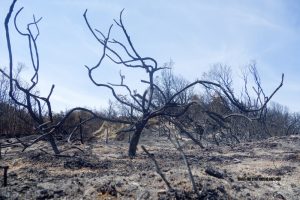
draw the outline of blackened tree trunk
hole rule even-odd
[[[88,28],[97,41],[100,43],[103,48],[102,54],[97,64],[90,67],[85,65],[88,71],[88,75],[91,81],[98,87],[104,87],[111,91],[111,93],[117,102],[129,111],[130,109],[130,117],[128,116],[126,124],[130,124],[135,126],[135,131],[130,141],[129,149],[128,153],[131,158],[135,156],[141,134],[146,124],[149,119],[161,116],[167,119],[171,125],[175,125],[198,145],[204,148],[200,141],[196,139],[186,129],[178,119],[182,116],[196,103],[201,107],[201,112],[205,113],[210,118],[215,121],[218,125],[223,126],[227,119],[236,116],[242,116],[248,118],[244,113],[254,113],[254,116],[261,116],[271,98],[279,89],[283,84],[284,74],[280,84],[270,96],[265,96],[260,83],[260,78],[254,65],[249,69],[252,74],[257,87],[257,99],[254,101],[245,102],[234,95],[231,85],[231,75],[228,69],[215,73],[218,78],[215,81],[199,80],[189,83],[184,80],[178,79],[172,75],[167,75],[160,81],[155,81],[157,72],[166,69],[170,69],[172,63],[160,67],[154,58],[141,56],[136,50],[124,25],[122,19],[123,10],[121,11],[119,20],[114,23],[123,31],[126,43],[110,38],[111,31],[113,25],[111,25],[106,35],[91,26],[87,18],[87,9],[83,15]],[[99,69],[103,61],[108,58],[117,65],[122,65],[127,68],[144,69],[147,74],[147,80],[142,79],[141,82],[149,85],[143,93],[139,93],[135,90],[132,91],[129,86],[124,83],[125,76],[120,73],[121,84],[101,83],[96,80],[93,75],[94,70]],[[225,106],[226,112],[230,111],[229,115],[223,115],[221,110],[213,110],[198,100],[192,98],[193,94],[188,92],[196,85],[203,86],[207,94],[217,94],[223,107]],[[128,91],[120,96],[115,88],[121,87]],[[231,108],[228,110],[229,102],[231,107],[237,108],[238,113],[232,113]],[[252,99],[246,91],[245,97]],[[247,88],[247,81],[245,77],[245,91]],[[176,89],[173,93],[169,88]],[[165,79],[168,83],[164,85]],[[190,96],[189,99],[184,97]]]
[[[52,136],[51,134],[47,136],[47,140],[50,144],[53,150],[56,155],[60,154],[60,152],[58,148],[54,138],[53,135]]]
[[[132,137],[130,142],[128,154],[130,158],[132,158],[136,156],[136,154],[137,146],[139,142],[140,136],[144,128],[147,123],[147,120],[143,120],[139,122],[136,125],[136,129]]]

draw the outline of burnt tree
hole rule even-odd
[[[131,122],[113,117],[107,117],[105,116],[85,108],[77,107],[73,108],[66,113],[58,120],[54,120],[51,105],[50,98],[54,89],[54,85],[52,85],[47,97],[40,96],[36,89],[39,81],[39,71],[40,67],[39,54],[37,44],[37,40],[40,34],[38,23],[40,22],[42,18],[37,19],[33,15],[33,22],[27,24],[26,30],[21,30],[17,24],[17,20],[19,15],[23,9],[23,7],[17,11],[14,17],[14,26],[17,32],[28,40],[28,47],[30,55],[32,68],[34,72],[29,83],[24,84],[19,79],[15,78],[16,76],[14,72],[15,67],[13,57],[13,51],[11,43],[9,23],[17,0],[14,0],[11,5],[5,19],[5,33],[9,60],[8,58],[9,63],[8,72],[2,69],[0,71],[5,78],[9,81],[9,97],[16,105],[26,111],[35,125],[35,131],[39,134],[34,140],[22,141],[18,139],[19,143],[23,145],[23,151],[39,141],[45,140],[49,142],[55,154],[61,154],[57,146],[54,135],[55,133],[60,131],[63,126],[68,120],[74,112],[82,112],[89,116],[77,124],[74,130],[70,134],[68,138],[71,138],[74,131],[81,127],[81,125],[86,123],[94,119],[99,119],[117,123],[131,124]]]
[[[169,68],[165,65],[160,67],[154,58],[147,56],[142,56],[135,47],[124,25],[122,18],[123,10],[120,13],[119,19],[115,21],[109,28],[106,34],[92,27],[87,17],[87,9],[83,15],[87,26],[92,35],[102,47],[102,52],[99,60],[97,64],[93,66],[86,66],[90,80],[97,86],[106,88],[110,90],[115,100],[127,108],[129,114],[129,119],[127,119],[132,125],[126,130],[135,132],[130,141],[128,155],[133,158],[136,154],[137,146],[142,132],[150,119],[160,116],[163,120],[173,123],[182,133],[184,133],[194,141],[200,144],[180,122],[178,118],[188,111],[191,106],[197,102],[192,101],[184,102],[176,101],[182,93],[197,85],[203,86],[204,88],[215,91],[223,98],[230,102],[240,113],[232,113],[225,115],[207,110],[206,114],[221,124],[230,117],[242,117],[244,113],[257,112],[261,112],[265,109],[267,104],[273,96],[283,84],[283,76],[280,84],[269,97],[262,103],[260,107],[256,108],[246,105],[238,98],[234,94],[232,89],[217,82],[202,80],[197,80],[184,86],[172,94],[166,93],[159,85],[155,84],[154,76],[161,70]],[[94,70],[99,69],[105,58],[118,65],[133,69],[143,69],[147,76],[147,80],[141,80],[141,83],[147,85],[147,89],[140,93],[132,89],[124,83],[124,78],[122,75],[120,84],[106,83],[102,83],[97,81],[94,76]],[[123,42],[111,37],[111,32],[114,24],[120,29],[125,39]],[[116,92],[117,88],[121,88],[126,91],[126,95],[121,95]],[[155,98],[156,94],[161,97],[158,104]]]
[[[36,130],[43,133],[47,128],[48,123],[53,121],[50,100],[49,100],[54,89],[54,85],[52,85],[47,97],[43,97],[39,95],[34,91],[39,81],[39,74],[38,74],[40,67],[39,57],[37,44],[37,40],[40,34],[38,24],[42,18],[37,19],[33,15],[33,22],[27,24],[27,28],[24,31],[19,28],[17,24],[17,20],[18,16],[23,9],[23,7],[19,9],[16,13],[14,17],[14,26],[18,33],[23,36],[28,40],[29,50],[31,61],[32,66],[34,73],[33,73],[29,83],[25,87],[19,80],[14,78],[14,69],[13,54],[10,36],[10,32],[9,25],[12,13],[17,0],[14,0],[10,7],[8,14],[6,16],[4,26],[5,24],[5,33],[6,37],[7,47],[9,58],[9,66],[8,73],[1,69],[0,71],[3,75],[9,79],[9,95],[15,104],[21,107],[26,109],[30,116],[34,121],[36,126]],[[60,154],[52,134],[48,134],[45,138],[50,144],[55,154]],[[16,98],[15,93],[16,95],[15,89],[21,94],[22,98]],[[35,28],[36,34],[33,33]]]

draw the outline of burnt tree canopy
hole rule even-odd
[[[259,76],[254,65],[251,70],[256,86],[254,89],[256,98],[252,99],[248,92],[247,81],[247,77],[244,78],[245,86],[244,98],[237,97],[232,88],[231,81],[226,69],[215,74],[215,78],[211,79],[199,79],[192,82],[186,81],[180,77],[174,76],[170,70],[170,63],[161,65],[152,57],[141,55],[135,46],[123,22],[123,9],[120,13],[119,19],[115,20],[106,33],[92,27],[87,17],[87,9],[83,15],[84,19],[89,31],[98,43],[102,49],[99,60],[94,66],[85,66],[87,70],[89,78],[96,86],[107,88],[111,93],[115,100],[121,105],[124,110],[125,116],[120,117],[113,115],[102,115],[86,108],[76,107],[70,110],[56,122],[53,119],[52,109],[50,99],[54,89],[54,85],[51,86],[48,95],[45,97],[36,92],[39,79],[39,73],[40,65],[37,41],[40,35],[39,24],[42,18],[37,19],[33,15],[33,21],[27,24],[25,31],[18,26],[18,17],[24,8],[19,9],[14,16],[13,23],[15,30],[28,41],[28,47],[33,73],[28,84],[22,84],[16,77],[14,73],[15,68],[10,35],[10,23],[14,9],[17,0],[13,0],[4,22],[9,61],[8,72],[1,69],[0,71],[4,77],[6,77],[9,83],[8,91],[10,99],[18,106],[27,112],[35,125],[35,131],[41,135],[27,144],[23,142],[24,150],[33,144],[44,139],[49,142],[55,154],[60,153],[55,141],[54,133],[58,131],[68,119],[72,117],[72,113],[79,111],[85,113],[89,116],[75,127],[77,127],[94,119],[99,119],[112,122],[128,124],[129,126],[122,132],[134,132],[130,142],[128,154],[133,158],[136,154],[137,147],[142,132],[147,125],[150,119],[158,118],[161,123],[169,122],[199,145],[202,146],[200,141],[191,134],[189,129],[187,121],[182,119],[192,106],[200,107],[202,113],[220,126],[225,126],[228,119],[234,117],[245,118],[249,120],[261,118],[266,115],[266,107],[270,100],[283,84],[284,75],[282,75],[281,81],[277,88],[268,96],[264,93]],[[103,83],[96,79],[94,72],[102,66],[105,59],[117,65],[133,70],[142,69],[146,75],[146,79],[141,79],[140,83],[148,88],[141,93],[129,87],[125,82],[125,76],[120,72],[120,83]],[[195,86],[199,86],[212,93],[216,96],[211,104],[211,109],[198,101],[192,91]],[[114,25],[120,31],[123,36],[123,40],[113,39],[111,35]],[[197,131],[202,133],[201,124],[196,123]],[[116,92],[120,88],[127,92],[121,95]],[[159,72],[162,72],[160,81],[156,78]],[[18,98],[15,94],[19,94]]]
[[[11,41],[10,28],[10,24],[11,20],[17,0],[14,0],[11,5],[4,22],[9,64],[8,68],[8,72],[3,69],[0,69],[1,74],[9,81],[8,91],[10,99],[19,107],[23,110],[27,112],[34,124],[34,130],[39,136],[33,140],[27,141],[23,141],[19,140],[23,147],[23,151],[34,144],[42,140],[45,140],[49,142],[55,154],[60,154],[60,151],[57,146],[54,135],[56,132],[60,131],[60,129],[69,118],[72,117],[72,113],[79,111],[83,112],[89,115],[89,117],[78,124],[78,126],[94,119],[99,119],[119,123],[130,123],[128,121],[116,118],[109,118],[85,108],[77,107],[71,109],[58,120],[54,120],[52,110],[50,99],[54,89],[54,85],[51,86],[48,94],[45,98],[39,94],[37,88],[39,81],[40,60],[37,42],[40,34],[39,26],[38,25],[42,18],[37,19],[33,14],[33,21],[27,24],[26,29],[22,30],[18,25],[18,18],[24,8],[19,8],[13,18],[13,24],[16,31],[28,41],[28,47],[33,73],[28,83],[22,83],[17,77],[15,73],[16,69],[14,57],[13,46]],[[70,135],[72,135],[72,131]]]
[[[203,87],[208,90],[212,90],[216,92],[221,99],[225,99],[235,107],[238,113],[231,113],[225,116],[220,113],[207,110],[205,113],[220,123],[225,120],[234,116],[242,117],[245,113],[258,112],[263,112],[267,104],[273,96],[283,84],[283,74],[280,84],[271,94],[271,95],[262,102],[259,107],[247,105],[235,95],[232,89],[229,85],[217,81],[201,80],[197,80],[190,83],[186,83],[176,91],[171,93],[169,89],[165,89],[160,85],[156,84],[155,79],[158,72],[170,68],[166,65],[160,66],[155,59],[149,56],[144,56],[139,53],[124,24],[122,16],[124,10],[121,11],[118,20],[114,20],[114,24],[111,25],[106,33],[99,30],[91,25],[88,19],[86,10],[83,15],[87,26],[92,35],[102,48],[98,63],[92,66],[86,66],[90,80],[97,86],[106,88],[110,90],[115,100],[127,108],[130,118],[127,120],[132,124],[128,130],[135,132],[131,138],[128,155],[133,158],[136,154],[137,145],[141,134],[150,119],[160,116],[160,119],[171,122],[184,133],[185,133],[195,141],[197,141],[185,128],[177,119],[189,110],[192,105],[197,103],[191,99],[190,101],[175,101],[185,92],[193,87],[198,85]],[[140,93],[132,89],[125,84],[124,77],[120,74],[121,80],[119,84],[105,83],[98,81],[94,75],[94,71],[100,67],[106,58],[115,64],[134,70],[139,69],[143,69],[147,76],[146,80],[140,80],[142,84],[147,84],[147,89]],[[123,34],[125,40],[121,41],[110,37],[114,26]],[[119,95],[116,91],[117,88],[122,88],[127,91],[127,95]],[[159,101],[156,100],[159,96]],[[260,85],[258,85],[260,90]]]
[[[39,72],[40,66],[37,42],[39,35],[40,35],[38,23],[40,22],[42,18],[36,19],[33,14],[33,21],[27,24],[27,28],[24,30],[20,29],[17,24],[17,20],[19,15],[23,9],[23,7],[19,9],[16,13],[14,17],[14,26],[18,33],[22,36],[28,40],[28,47],[30,55],[32,68],[34,72],[31,78],[29,83],[23,86],[18,79],[15,79],[14,70],[13,50],[11,44],[9,23],[14,9],[14,7],[17,1],[14,0],[10,7],[8,14],[7,14],[4,22],[8,54],[9,56],[9,66],[8,73],[1,69],[0,71],[4,76],[8,78],[9,82],[9,95],[15,104],[25,109],[33,120],[35,122],[36,130],[42,134],[48,131],[48,124],[53,122],[52,114],[52,110],[50,102],[50,98],[54,89],[54,85],[51,86],[48,96],[43,97],[38,94],[35,89],[39,81]],[[55,154],[60,154],[52,134],[48,134],[44,136],[50,143]],[[17,98],[16,93],[21,94],[21,98]],[[24,142],[24,148],[26,146]]]

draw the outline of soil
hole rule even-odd
[[[174,190],[168,190],[165,183],[156,171],[155,165],[139,145],[135,160],[128,158],[127,153],[128,146],[127,139],[120,141],[109,140],[108,144],[101,138],[94,138],[83,144],[68,144],[60,142],[59,147],[63,152],[61,156],[53,156],[47,143],[43,142],[36,144],[23,153],[21,146],[15,146],[2,149],[2,158],[0,162],[0,166],[9,166],[8,175],[8,187],[0,186],[0,199],[116,199],[245,199],[287,199],[296,200],[300,198],[300,136],[274,137],[259,142],[243,143],[233,146],[209,146],[202,150],[185,137],[180,141],[192,170],[196,184],[198,195],[193,191],[186,167],[180,153],[174,147],[167,137],[150,136],[144,134],[141,139],[140,145],[144,145],[149,152],[154,155],[162,171]],[[1,186],[3,181],[2,173],[0,175]],[[0,140],[3,145],[6,141]]]

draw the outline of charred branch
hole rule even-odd
[[[156,171],[160,176],[165,183],[169,191],[174,191],[174,190],[171,185],[167,180],[165,176],[161,170],[153,154],[149,153],[149,151],[142,145],[141,147],[142,149],[153,162],[155,164],[156,170]]]
[[[125,38],[124,43],[118,40],[110,37],[113,25],[110,26],[107,34],[93,28],[89,22],[87,16],[87,10],[82,14],[89,30],[95,39],[99,42],[103,49],[98,62],[95,66],[91,67],[85,66],[87,68],[89,77],[96,86],[105,87],[111,90],[112,94],[118,103],[132,111],[128,113],[131,123],[135,126],[134,133],[130,143],[129,152],[130,157],[135,156],[136,146],[142,131],[150,119],[161,116],[172,122],[177,127],[190,138],[199,145],[203,147],[201,143],[190,134],[181,124],[178,119],[186,113],[196,102],[186,100],[182,100],[178,103],[180,99],[187,99],[186,95],[182,96],[185,92],[198,85],[203,87],[207,90],[214,90],[220,97],[224,101],[230,102],[232,107],[237,108],[239,112],[220,113],[206,109],[202,112],[207,115],[221,127],[228,128],[226,124],[229,119],[233,117],[241,117],[251,121],[255,117],[249,117],[246,113],[263,113],[269,101],[274,95],[283,85],[284,76],[283,74],[279,85],[269,96],[262,101],[260,106],[252,106],[251,101],[247,106],[243,101],[236,97],[231,86],[232,79],[229,75],[229,67],[224,67],[218,74],[218,81],[202,80],[197,80],[191,83],[182,83],[174,92],[170,92],[170,86],[165,92],[154,80],[155,75],[159,70],[170,69],[165,65],[159,68],[155,59],[147,56],[141,56],[133,44],[132,40],[123,22],[123,9],[120,13],[119,19],[114,21],[115,26],[120,29]],[[129,86],[124,83],[124,75],[120,74],[121,84],[114,84],[110,83],[106,84],[97,82],[93,76],[93,70],[99,68],[105,58],[118,65],[121,65],[128,68],[139,68],[144,69],[149,78],[140,82],[148,84],[148,88],[141,94],[131,90]],[[257,92],[258,99],[261,93],[265,96],[260,83],[260,79],[255,68],[252,68],[252,72],[253,76],[258,87]],[[116,87],[123,87],[127,91],[127,95],[117,95],[115,91]],[[125,56],[119,52],[121,48],[125,52]],[[228,106],[227,110],[231,110]],[[177,79],[178,83],[181,80]],[[158,96],[160,99],[156,99]]]

